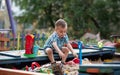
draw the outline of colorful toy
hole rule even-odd
[[[52,73],[52,69],[46,68],[40,68],[40,72],[39,70],[40,73],[45,73],[49,74]]]
[[[71,43],[72,48],[77,49],[78,49],[78,45],[77,41],[69,41],[70,45]],[[84,45],[82,45],[82,48],[84,48]],[[66,43],[65,46],[67,46]]]
[[[28,34],[27,36],[26,34],[25,41],[26,39],[25,46],[25,52],[24,56],[29,57],[27,58],[32,58],[37,56],[33,53],[34,41],[34,35],[30,34]]]
[[[32,62],[31,66],[32,70],[33,70],[36,65],[36,67],[40,67],[40,66],[37,62]]]
[[[35,62],[32,62],[31,67],[29,67],[26,65],[24,69],[24,70],[29,71],[35,71],[37,69],[35,68],[40,69],[40,67],[39,63]]]
[[[27,36],[26,34],[25,41],[26,39],[25,48],[25,54],[32,54],[33,52],[34,39],[34,35],[30,34],[28,34]]]
[[[31,67],[28,67],[26,64],[26,68],[25,66],[24,70],[34,72],[47,73],[48,74],[52,73],[52,69],[51,69],[47,67],[48,68],[42,67],[38,64],[40,63],[34,62],[32,62]]]
[[[29,68],[26,64],[25,69],[27,71],[29,71]]]
[[[70,41],[71,46],[74,48],[78,48],[78,45],[76,41]]]
[[[38,51],[40,47],[36,44],[35,44],[33,48],[33,53],[34,55],[38,55]]]
[[[81,61],[77,58],[74,58],[72,61],[77,64],[81,63],[79,62]]]
[[[101,48],[103,47],[103,44],[101,40],[99,43],[98,41],[98,47]]]

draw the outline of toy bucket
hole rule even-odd
[[[33,54],[37,56],[39,48],[41,48],[37,45],[34,45],[33,50]]]

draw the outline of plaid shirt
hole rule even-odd
[[[44,48],[50,48],[54,49],[53,45],[51,44],[54,42],[56,42],[58,47],[59,47],[61,50],[63,46],[68,43],[69,40],[67,34],[62,38],[59,38],[58,34],[55,32],[53,32],[50,37],[49,37],[45,43]]]

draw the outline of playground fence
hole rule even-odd
[[[25,49],[25,38],[26,34],[22,33],[18,33],[16,37],[17,38],[13,38],[13,37],[12,33],[1,33],[0,31],[0,51],[11,50],[21,50]],[[37,44],[41,47],[42,47],[46,39],[46,35],[44,33],[40,34],[38,33],[33,34],[35,37],[35,42],[34,40],[35,44]]]

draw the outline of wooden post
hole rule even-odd
[[[0,36],[0,51],[9,50],[9,47],[7,47],[7,43],[10,41],[9,38],[5,37],[5,33],[1,33]]]
[[[10,41],[7,42],[7,46],[9,49],[10,45]],[[8,33],[7,36],[7,38],[11,39],[10,38],[10,33]]]
[[[24,41],[25,43],[25,34],[23,33],[21,33],[21,41],[22,39],[21,47],[22,45],[21,49],[22,49],[26,48],[23,46],[25,46]]]

